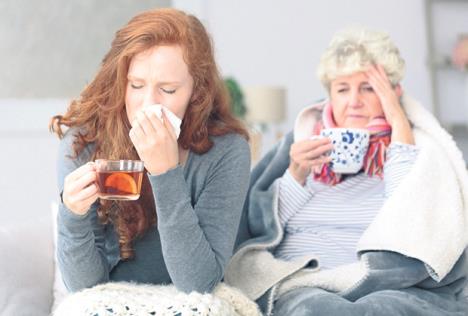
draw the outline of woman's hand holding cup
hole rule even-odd
[[[314,136],[309,139],[296,142],[291,145],[290,154],[290,160],[289,171],[296,181],[302,185],[304,185],[307,177],[311,172],[313,168],[322,166],[322,164],[330,162],[331,158],[324,155],[333,149],[333,146],[328,138],[316,136]]]
[[[91,205],[98,199],[99,190],[96,184],[97,177],[94,163],[90,162],[73,171],[65,178],[62,199],[65,205],[69,210],[78,215],[83,215],[87,213]]]

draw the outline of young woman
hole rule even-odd
[[[128,281],[153,284],[174,284],[177,289],[186,292],[209,292],[223,279],[225,264],[231,256],[249,179],[250,157],[246,131],[230,112],[229,99],[215,62],[211,40],[198,18],[173,9],[160,9],[141,13],[119,30],[95,77],[76,100],[72,101],[66,113],[52,118],[51,129],[62,139],[58,159],[58,181],[62,200],[58,216],[58,261],[64,282],[70,291],[77,291],[111,281]],[[99,200],[95,162],[97,158],[112,159],[135,159],[144,161],[145,170],[140,199],[132,202]],[[181,132],[178,138],[168,119],[168,110],[182,120]],[[164,106],[161,119],[151,111],[145,111],[145,106],[159,104]]]

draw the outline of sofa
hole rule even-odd
[[[61,308],[55,309],[68,293],[57,270],[55,257],[56,223],[58,204],[53,202],[47,217],[40,220],[23,222],[13,222],[0,224],[0,252],[4,254],[5,258],[0,265],[0,316],[44,316],[49,315],[55,310],[61,315],[77,314],[78,303],[73,300],[68,300]],[[168,305],[172,314],[176,305],[184,316],[188,310],[191,315],[193,310],[202,312],[208,306],[215,315],[259,316],[260,312],[256,304],[239,291],[224,284],[220,284],[211,295],[204,295],[194,292],[187,294],[178,294],[173,297],[175,289],[170,287],[145,287],[131,288],[131,291],[136,291],[135,298],[129,300],[134,304],[133,309],[152,309],[151,304],[142,303],[142,298],[154,296],[160,298],[160,302],[167,305],[158,305],[163,311]],[[110,298],[115,299],[116,293],[121,293],[122,289],[130,288],[129,283],[102,285],[98,292],[105,286]],[[97,304],[98,308],[105,306]],[[193,315],[200,314],[193,311]],[[151,303],[156,301],[150,298]],[[137,296],[140,300],[135,300]]]
[[[0,253],[3,258],[0,264],[0,316],[45,316],[50,314],[55,303],[61,300],[66,293],[59,274],[55,268],[54,240],[55,220],[57,209],[57,203],[53,202],[49,211],[41,219],[18,222],[0,223]],[[464,295],[468,297],[468,284]]]
[[[49,218],[13,223],[0,224],[0,253],[4,256],[0,266],[0,316],[45,316],[50,314],[53,302],[54,260],[53,232],[51,216]]]

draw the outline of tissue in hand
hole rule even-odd
[[[162,119],[162,114],[161,109],[164,108],[164,110],[169,121],[173,127],[173,129],[178,139],[181,131],[181,128],[182,120],[172,112],[166,107],[160,104],[154,104],[152,105],[145,106],[143,110],[147,113],[152,112],[154,112],[158,117],[158,118]]]

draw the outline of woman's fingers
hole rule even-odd
[[[332,158],[329,156],[323,156],[319,157],[309,161],[311,167],[315,166],[320,165],[328,163],[332,161]]]
[[[329,138],[323,137],[316,139],[311,139],[298,142],[293,144],[290,151],[291,162],[289,168],[290,171],[294,178],[302,185],[304,185],[306,177],[309,175],[312,169],[330,161],[331,157],[324,155],[333,149],[333,146]]]
[[[76,193],[76,198],[78,201],[82,201],[85,202],[85,201],[98,195],[99,191],[98,186],[94,183],[91,184],[82,190],[77,194]]]
[[[323,141],[319,146],[314,147],[314,149],[309,151],[304,151],[297,154],[292,154],[291,157],[292,162],[294,163],[297,169],[301,170],[299,173],[303,175],[301,179],[305,176],[310,173],[312,168],[318,167],[322,165],[331,161],[331,157],[324,155],[333,149],[333,145],[329,141],[327,142]]]
[[[169,119],[166,114],[166,112],[163,108],[162,111],[162,117],[164,125],[169,133],[171,135],[172,139],[176,140],[177,139],[177,135],[176,135],[173,127]]]
[[[314,159],[318,157],[323,155],[334,148],[328,137],[323,139],[306,141],[304,144],[299,144],[291,149],[291,155],[292,159],[300,160],[305,159]]]
[[[374,89],[375,89],[377,93],[381,94],[392,91],[393,93],[393,89],[390,81],[384,69],[381,65],[372,65],[368,70],[366,73],[368,77],[369,81],[369,82]]]
[[[155,139],[159,137],[163,137],[169,135],[174,139],[178,139],[169,120],[164,109],[161,109],[161,113],[162,117],[160,119],[155,111],[142,111],[138,113],[135,119],[132,124],[132,128],[130,131],[129,135],[133,143],[141,143],[143,139],[146,139],[146,137],[151,137]]]
[[[331,143],[326,143],[328,144],[324,144],[317,147],[316,148],[309,152],[308,156],[309,158],[314,159],[322,156],[328,152],[331,152],[329,151],[333,150],[333,144]]]
[[[320,137],[322,138],[315,139],[311,139],[298,142],[293,144],[291,148],[291,152],[295,154],[305,153],[306,152],[310,152],[321,146],[328,144],[330,144],[330,139],[325,137]]]
[[[96,175],[94,163],[90,162],[80,167],[71,173],[65,178],[64,187],[64,194],[69,195],[75,195],[83,189],[91,184],[96,181]]]
[[[96,173],[92,171],[90,171],[90,172],[83,175],[82,176],[71,183],[70,182],[70,187],[69,191],[73,193],[77,193],[96,181],[97,179]]]
[[[91,205],[98,197],[98,188],[96,184],[97,177],[94,164],[87,164],[77,169],[68,175],[65,180],[63,194],[63,202],[71,211],[77,214],[85,214]]]
[[[369,70],[367,73],[369,83],[377,94],[377,95],[381,96],[384,91],[384,86],[382,82],[377,78],[378,74],[376,74],[375,70]]]
[[[366,71],[369,83],[373,88],[379,99],[386,119],[392,127],[399,122],[407,123],[406,115],[402,109],[399,98],[401,94],[401,87],[398,85],[393,87],[384,69],[381,65],[374,65]]]
[[[64,186],[70,190],[71,188],[78,189],[85,186],[91,182],[95,180],[96,174],[95,167],[93,163],[88,163],[78,168],[69,174],[65,177]]]
[[[76,196],[69,203],[65,202],[65,205],[73,212],[80,215],[83,215],[87,213],[91,206],[98,198],[98,192],[96,192],[96,193],[88,195],[88,197],[81,199]]]
[[[367,74],[371,76],[376,80],[381,83],[389,82],[387,75],[384,69],[381,65],[371,65],[367,71]]]
[[[98,197],[98,193],[97,193],[90,196],[81,202],[86,210],[89,209],[92,204],[96,201],[99,196]]]
[[[167,136],[170,135],[170,134],[167,127],[166,126],[163,121],[164,119],[164,109],[161,109],[161,115],[162,113],[161,119],[158,117],[152,117],[151,122],[152,123],[154,128],[158,134],[159,135],[157,136],[162,138]]]
[[[84,165],[78,168],[69,174],[65,179],[65,183],[75,181],[75,180],[80,178],[84,175],[91,171],[95,171],[95,167],[94,162],[89,162]]]
[[[142,129],[141,130],[145,136],[154,136],[156,132],[154,128],[150,118],[151,117],[147,116],[153,112],[148,113],[144,111],[141,111],[137,114],[136,119],[138,123],[138,127]]]
[[[67,197],[68,207],[73,210],[81,210],[85,207],[89,207],[90,205],[91,204],[87,205],[86,201],[91,198],[97,198],[99,192],[98,188],[96,184],[91,184],[91,185],[73,194],[69,194]]]
[[[384,82],[389,84],[390,86],[390,81],[385,70],[382,65],[378,64],[375,66],[375,70],[379,73],[379,78]]]
[[[139,113],[135,123],[132,123],[132,128],[129,133],[130,138],[141,160],[144,161],[145,167],[150,174],[161,174],[178,165],[178,147],[177,138],[168,119],[164,110],[162,110],[160,119],[156,111],[142,111],[145,113]]]
[[[301,159],[299,159],[297,160],[298,164],[303,165],[309,167],[317,165],[319,165],[330,162],[331,161],[331,157],[329,156],[322,155],[320,156],[308,157],[304,157]]]
[[[140,124],[138,120],[136,120],[132,123],[132,127],[129,133],[130,138],[134,145],[138,146],[139,143],[143,142],[143,141],[145,138],[145,134],[143,131],[142,127],[140,127]]]

